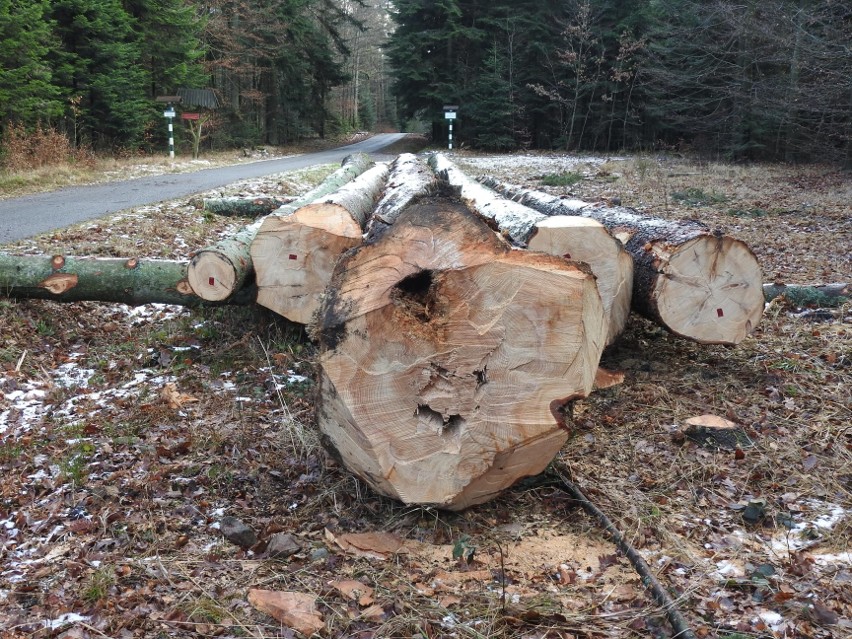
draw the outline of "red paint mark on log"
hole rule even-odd
[[[215,279],[214,277],[210,277],[208,281],[208,285],[210,286],[214,286],[215,284]]]
[[[718,318],[722,318],[724,316],[724,312],[722,308],[717,308],[716,313],[717,311],[717,316]]]
[[[297,255],[295,254],[289,254],[289,259],[292,260],[297,260]]]
[[[562,257],[569,260],[572,259],[571,254],[569,253],[565,253]]]

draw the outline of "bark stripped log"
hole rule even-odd
[[[186,280],[187,262],[130,258],[95,258],[91,257],[14,255],[0,254],[0,294],[12,298],[33,298],[66,302],[89,301],[113,302],[135,305],[154,303],[200,306],[205,303],[193,293]]]
[[[633,285],[633,261],[620,242],[613,237],[603,224],[586,218],[564,215],[551,217],[511,200],[506,199],[467,176],[442,154],[436,154],[430,157],[429,163],[442,178],[460,191],[460,197],[481,215],[494,221],[500,230],[514,241],[533,250],[587,263],[597,278],[599,291],[607,316],[607,344],[612,343],[623,331],[629,315]]]
[[[243,228],[234,235],[208,247],[203,248],[194,255],[189,266],[188,279],[193,291],[203,299],[211,301],[221,301],[227,299],[244,286],[253,269],[249,248],[255,237],[263,228],[263,223],[268,217]],[[277,215],[289,215],[300,207],[336,190],[362,173],[373,164],[366,154],[353,154],[344,159],[341,167],[331,174],[317,187],[303,196],[277,210]]]
[[[223,216],[236,216],[257,218],[274,212],[281,207],[293,201],[292,197],[257,196],[253,198],[237,197],[204,198],[202,204],[203,211]]]
[[[502,183],[492,178],[482,178],[481,182],[510,198],[548,215],[576,214],[597,220],[623,241],[634,262],[633,309],[676,335],[701,343],[716,344],[738,344],[755,329],[762,315],[764,304],[761,269],[754,254],[744,242],[717,232],[711,232],[705,225],[692,221],[672,221],[640,215],[634,209],[589,204],[582,206],[572,199],[566,204],[558,197]]]
[[[300,208],[290,216],[269,218],[251,246],[250,251],[255,268],[258,291],[257,302],[294,322],[307,324],[318,307],[320,298],[329,283],[333,269],[340,255],[363,242],[363,228],[380,195],[388,176],[388,167],[384,164],[380,164],[365,172],[330,195]]]
[[[319,426],[346,466],[378,491],[407,503],[430,504],[457,510],[488,500],[520,478],[540,473],[567,440],[572,401],[591,392],[604,342],[604,313],[592,274],[587,267],[540,253],[516,251],[462,205],[440,198],[411,205],[377,241],[348,252],[339,262],[312,331],[319,343],[321,369],[317,413]]]
[[[376,206],[365,230],[366,241],[371,241],[378,238],[396,219],[407,206],[417,199],[435,193],[437,189],[437,180],[433,172],[420,160],[414,154],[406,153],[398,156],[393,162],[385,191]]]

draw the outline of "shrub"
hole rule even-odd
[[[21,125],[11,124],[6,128],[0,141],[0,166],[9,171],[24,171],[62,164],[83,164],[89,166],[93,164],[94,158],[88,149],[75,149],[66,135],[51,127],[44,127],[40,124],[30,131]]]

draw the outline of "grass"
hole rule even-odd
[[[703,206],[709,206],[726,202],[730,199],[726,195],[713,191],[707,192],[701,188],[695,187],[688,187],[686,189],[672,192],[671,196],[673,200],[688,206],[700,207]]]
[[[563,186],[574,186],[585,179],[584,175],[580,173],[570,172],[563,172],[561,173],[548,174],[541,176],[541,183],[547,186]]]

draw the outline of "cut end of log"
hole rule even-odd
[[[233,263],[222,254],[214,251],[201,250],[193,257],[189,265],[187,273],[187,280],[193,292],[199,297],[208,301],[222,301],[228,298],[236,290],[237,270]]]
[[[549,255],[513,251],[465,208],[445,201],[410,207],[380,240],[353,251],[338,264],[331,290],[318,317],[322,367],[318,424],[347,467],[383,493],[409,503],[430,504],[457,510],[489,499],[522,477],[541,473],[569,436],[551,412],[551,404],[590,393],[604,340],[603,310],[593,277],[586,270]]]
[[[680,246],[673,255],[663,243],[653,244],[649,249],[660,257],[661,271],[654,294],[657,311],[665,325],[674,333],[702,343],[735,345],[741,342],[757,327],[764,309],[764,297],[762,287],[762,271],[755,256],[745,243],[728,236],[702,235]]]
[[[614,238],[603,224],[591,218],[559,215],[547,218],[537,223],[535,234],[529,241],[529,249],[555,255],[560,255],[566,259],[584,262],[588,264],[597,278],[598,287],[608,319],[607,343],[611,344],[624,330],[630,311],[633,283],[633,261],[620,242]]]
[[[275,224],[275,230],[259,234],[252,247],[252,257],[257,275],[258,303],[294,322],[308,324],[319,306],[321,298],[331,279],[334,266],[342,254],[362,242],[362,230],[346,209],[338,205],[325,203],[306,206]]]
[[[699,445],[713,449],[735,450],[739,448],[751,448],[754,444],[741,426],[729,420],[712,414],[693,417],[685,420],[686,427],[684,434]]]

